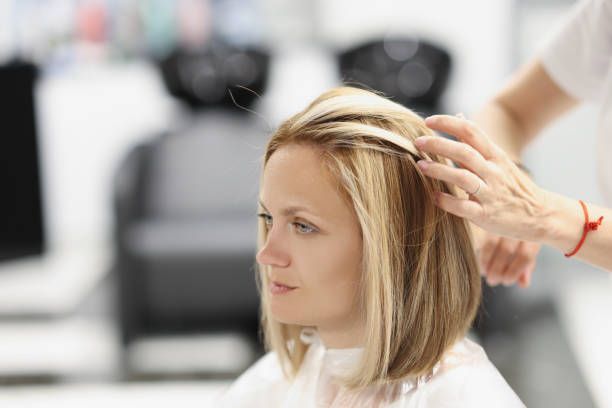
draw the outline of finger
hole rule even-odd
[[[482,212],[482,208],[480,204],[471,200],[459,198],[450,194],[444,193],[439,191],[434,193],[435,203],[438,207],[454,215],[473,221],[480,218]]]
[[[535,256],[528,248],[528,243],[524,242],[519,242],[515,252],[511,263],[507,267],[500,282],[506,286],[516,283],[529,265],[534,262]]]
[[[478,176],[468,170],[464,169],[456,168],[452,166],[432,161],[421,160],[416,163],[425,175],[457,186],[470,194],[478,190],[479,195],[487,187]]]
[[[520,244],[520,241],[503,237],[499,241],[499,242],[490,263],[487,267],[486,279],[490,286],[494,286],[501,283],[504,283],[504,279],[507,268],[509,267],[514,259],[517,250]]]
[[[453,135],[463,142],[468,144],[481,153],[487,159],[495,156],[499,153],[499,149],[484,133],[476,124],[463,118],[446,115],[434,115],[429,117],[425,121],[426,125],[431,129],[441,131]]]
[[[501,238],[500,236],[495,234],[487,233],[487,237],[486,237],[481,249],[479,258],[479,262],[482,268],[483,273],[482,274],[486,276],[488,266],[491,262],[493,256]]]
[[[517,253],[513,262],[509,268],[515,270],[515,275],[518,276],[518,284],[522,287],[528,287],[530,283],[532,273],[535,268],[537,255],[541,248],[541,244],[530,242],[522,242],[517,251]]]
[[[535,262],[519,277],[518,284],[521,288],[526,288],[530,286],[532,273],[535,269]]]
[[[486,180],[489,174],[489,170],[486,161],[483,156],[470,145],[441,137],[433,136],[421,136],[415,140],[415,144],[420,151],[436,154],[450,159],[458,163],[477,174],[481,178]]]
[[[527,265],[532,262],[532,258],[526,248],[526,242],[519,242],[515,252],[512,260],[503,273],[500,283],[505,286],[509,286],[514,284],[518,282],[520,278],[526,270]]]

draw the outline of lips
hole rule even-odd
[[[269,284],[269,288],[272,294],[281,294],[286,293],[292,291],[296,289],[296,287],[292,287],[281,283],[276,281],[270,281]]]
[[[273,283],[279,286],[281,286],[294,289],[295,287],[292,286],[279,281],[270,281]]]

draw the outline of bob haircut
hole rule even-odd
[[[467,333],[480,303],[481,283],[473,247],[470,228],[466,221],[436,207],[433,202],[433,191],[441,191],[457,195],[454,186],[424,176],[415,164],[421,157],[448,164],[447,159],[421,153],[412,144],[417,136],[434,134],[419,116],[408,109],[370,91],[349,87],[341,87],[325,92],[305,109],[281,124],[268,143],[264,156],[262,173],[273,152],[289,144],[302,144],[317,149],[331,179],[337,183],[340,193],[355,213],[359,222],[362,236],[362,272],[360,290],[362,313],[366,328],[363,335],[364,355],[354,371],[341,379],[347,388],[357,389],[430,372],[446,350]],[[269,313],[268,273],[266,265],[258,264],[257,282],[261,298],[261,323],[266,349],[276,351],[285,377],[294,379],[309,346],[300,340],[300,333],[304,326],[277,322]],[[262,248],[267,239],[265,226],[261,220],[258,227],[258,250]]]

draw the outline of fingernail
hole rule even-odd
[[[465,118],[466,117],[462,114],[464,113],[459,113],[454,116],[461,118]]]
[[[426,138],[428,137],[424,136],[422,136],[415,139],[414,143],[417,148],[419,148],[423,147],[427,139]]]
[[[434,124],[436,122],[437,118],[436,116],[430,116],[425,119],[426,126],[427,125]]]
[[[423,170],[427,169],[429,165],[429,162],[426,160],[419,160],[417,163],[418,166]]]

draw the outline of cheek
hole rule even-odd
[[[348,239],[341,240],[321,239],[310,242],[302,242],[292,248],[291,265],[290,269],[296,278],[300,288],[294,292],[281,296],[273,296],[270,300],[270,306],[272,315],[281,322],[315,326],[325,324],[333,324],[344,321],[355,313],[358,307],[361,272],[361,242],[352,242]]]
[[[356,306],[356,300],[360,285],[361,273],[361,245],[347,245],[346,241],[340,242],[326,242],[319,250],[310,252],[311,255],[303,258],[303,264],[299,266],[300,273],[304,286],[304,292],[309,298],[314,310],[319,309],[321,313],[338,314],[345,313]]]
[[[358,281],[360,277],[361,257],[361,245],[360,241],[351,242],[349,239],[332,239],[325,237],[324,239],[320,239],[304,245],[296,251],[293,256],[293,262],[300,279],[305,286],[310,286],[320,288],[341,285],[346,282]]]

